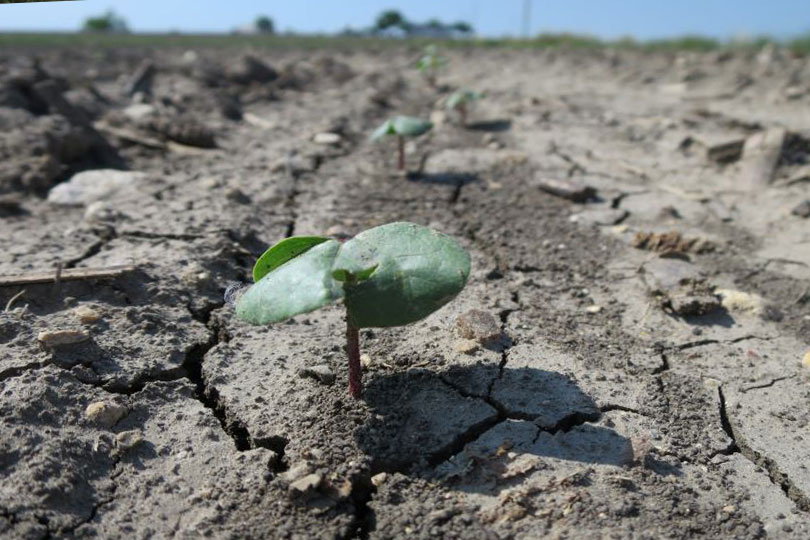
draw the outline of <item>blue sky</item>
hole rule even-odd
[[[229,0],[86,0],[81,1],[0,5],[0,30],[75,30],[86,17],[112,9],[125,18],[133,31],[226,31],[253,20],[257,14],[267,14],[275,20],[277,29],[305,32],[333,32],[349,26],[357,28],[370,25],[379,12],[388,8],[400,9],[410,20],[420,21],[435,17],[445,21],[465,20],[472,23],[480,35],[489,36],[520,35],[523,0],[277,0],[273,1]],[[531,28],[533,33],[542,31],[588,33],[605,38],[626,36],[647,39],[695,33],[721,38],[766,34],[778,37],[789,37],[810,31],[810,0],[532,0]]]

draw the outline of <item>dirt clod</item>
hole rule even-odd
[[[98,401],[88,405],[85,411],[85,417],[92,422],[96,423],[106,428],[110,428],[126,415],[128,411],[126,407],[117,403],[110,401]]]
[[[461,315],[456,319],[456,326],[461,337],[483,344],[487,344],[496,341],[501,337],[502,331],[498,320],[491,314],[481,310],[474,309],[468,311]]]
[[[37,333],[37,341],[47,348],[57,347],[76,344],[89,340],[90,338],[89,334],[83,330],[46,330]]]
[[[797,205],[791,210],[791,214],[804,218],[810,217],[810,200],[804,200]]]
[[[710,241],[700,238],[684,238],[679,231],[671,231],[666,233],[644,232],[637,233],[633,240],[633,246],[637,248],[662,253],[706,253],[711,251],[715,248]]]

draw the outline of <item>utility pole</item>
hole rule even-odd
[[[530,29],[531,21],[531,8],[532,0],[523,0],[523,13],[522,17],[523,37],[527,39],[529,38]]]

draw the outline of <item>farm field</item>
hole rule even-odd
[[[0,308],[0,490],[0,538],[298,538],[807,538],[810,534],[810,135],[810,59],[785,49],[685,51],[608,48],[448,47],[434,88],[414,68],[420,47],[305,44],[287,47],[118,44],[100,47],[15,41],[0,48]],[[395,220],[414,222],[454,236],[473,257],[469,283],[456,299],[418,324],[361,330],[365,391],[360,401],[348,395],[343,308],[337,305],[264,328],[238,321],[224,294],[231,283],[250,282],[253,263],[269,245],[293,235],[349,236]],[[395,141],[370,142],[369,135],[388,118],[399,114],[431,119],[434,129],[406,142],[406,174],[398,173]],[[470,107],[466,127],[444,102],[459,87],[487,93]]]

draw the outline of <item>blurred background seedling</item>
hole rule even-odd
[[[417,62],[416,67],[431,87],[438,88],[437,79],[438,74],[448,63],[447,58],[440,54],[436,45],[431,44],[425,47],[423,54]]]
[[[446,103],[447,108],[458,113],[460,122],[462,126],[466,126],[468,118],[469,110],[474,102],[480,100],[486,96],[485,92],[479,92],[467,89],[460,89],[451,94]]]
[[[402,116],[397,116],[387,120],[373,132],[370,138],[373,141],[378,141],[390,135],[395,135],[397,139],[398,156],[397,167],[399,171],[405,171],[405,137],[417,137],[427,132],[432,129],[433,125],[430,121],[414,117]]]

